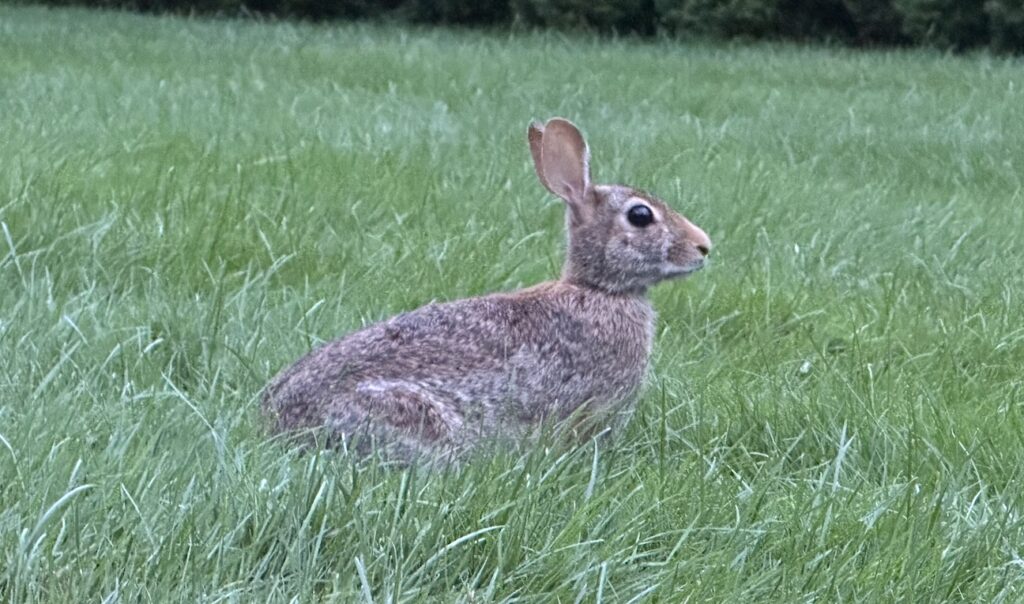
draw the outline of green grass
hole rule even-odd
[[[182,601],[661,601],[1020,601],[1024,596],[1024,150],[1024,64],[1010,60],[915,52],[871,53],[783,46],[726,47],[370,27],[189,20],[0,6],[0,596],[11,602]],[[525,140],[527,120],[555,115],[574,118],[590,137],[597,181],[622,181],[655,191],[704,228],[716,243],[712,266],[691,280],[657,288],[658,335],[651,381],[627,430],[608,443],[492,452],[457,470],[391,469],[330,454],[301,454],[269,436],[257,410],[260,389],[270,376],[315,344],[424,302],[516,288],[555,276],[561,266],[562,208],[535,182]]]

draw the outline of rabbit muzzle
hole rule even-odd
[[[685,218],[680,217],[677,227],[678,236],[668,248],[665,261],[661,266],[662,273],[666,278],[683,277],[702,269],[707,264],[707,259],[712,247],[710,239],[704,231]]]

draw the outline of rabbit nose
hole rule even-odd
[[[687,222],[689,239],[696,248],[704,257],[708,256],[712,248],[712,244],[709,237],[703,230],[692,223]]]

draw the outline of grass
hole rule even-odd
[[[0,566],[0,596],[11,602],[435,601],[668,602],[693,601],[1020,601],[1024,596],[1024,242],[1024,70],[1020,61],[918,52],[869,53],[784,46],[727,47],[375,27],[189,20],[0,5]],[[653,294],[660,316],[652,379],[629,427],[610,443],[489,452],[467,466],[446,471],[394,470],[328,453],[302,455],[269,437],[258,412],[258,392],[270,376],[317,343],[421,303],[513,288],[553,277],[561,265],[562,209],[534,180],[525,141],[527,120],[558,114],[578,120],[590,138],[597,181],[625,181],[657,192],[709,232],[716,245],[712,267],[689,281],[663,286]]]

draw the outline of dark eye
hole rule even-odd
[[[628,210],[627,214],[627,218],[630,224],[636,227],[643,228],[654,222],[654,216],[652,211],[647,205],[635,205]]]

